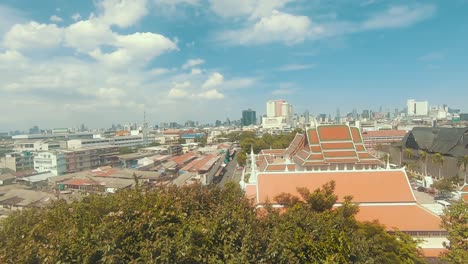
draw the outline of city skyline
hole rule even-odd
[[[162,122],[196,120],[205,123],[231,118],[240,119],[242,110],[251,108],[263,116],[265,101],[283,98],[294,106],[295,113],[334,113],[338,107],[344,114],[355,109],[404,109],[408,98],[429,102],[430,106],[446,104],[466,112],[466,99],[468,95],[468,66],[464,63],[468,57],[464,47],[468,44],[468,28],[461,26],[467,22],[464,12],[468,6],[467,1],[354,1],[350,3],[280,0],[269,1],[141,0],[128,1],[104,0],[83,2],[7,0],[0,4],[0,109],[0,132],[15,129],[27,129],[36,124],[41,127],[76,126],[85,123],[90,127],[108,127],[112,124],[142,121],[144,110],[150,122]]]

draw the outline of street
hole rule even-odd
[[[224,174],[218,182],[214,182],[211,184],[216,184],[222,187],[228,182],[232,181],[238,184],[241,178],[241,170],[237,170],[237,153],[236,153],[232,160],[228,163],[225,169],[226,170]],[[210,179],[215,174],[219,167],[222,163],[221,159],[212,169],[209,173]]]

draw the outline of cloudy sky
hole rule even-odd
[[[144,108],[151,125],[161,122],[195,120],[203,122],[240,118],[242,109],[253,108],[260,114],[265,113],[265,101],[273,99],[285,99],[294,105],[296,112],[335,113],[338,106],[343,114],[352,110],[404,108],[406,99],[429,100],[431,105],[447,104],[468,112],[468,16],[468,0],[439,1],[400,1],[366,0],[343,1],[307,0],[121,0],[72,1],[68,0],[1,0],[0,5],[0,132],[15,129],[26,129],[36,124],[42,128],[79,126],[82,122],[91,127],[108,127],[114,123],[142,122]]]

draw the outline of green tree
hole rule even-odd
[[[446,260],[450,263],[460,264],[465,263],[468,258],[468,204],[462,200],[460,200],[445,210],[442,216],[442,225],[448,232],[448,236],[449,244],[445,245],[448,250],[448,252],[444,254],[442,258]]]
[[[386,232],[382,226],[376,223],[358,223],[354,217],[359,208],[353,204],[350,197],[346,197],[339,208],[331,208],[337,197],[333,194],[334,184],[330,183],[312,192],[301,188],[301,197],[291,201],[286,212],[282,213],[268,205],[259,210],[245,197],[243,192],[237,184],[229,183],[222,189],[215,186],[203,188],[199,185],[148,189],[143,186],[132,190],[125,190],[109,196],[91,195],[70,203],[60,200],[45,208],[29,208],[15,212],[0,222],[0,263],[193,263],[421,263],[414,241],[403,234],[394,236]]]
[[[437,181],[433,184],[433,188],[437,189],[437,190],[443,194],[446,194],[451,192],[454,191],[455,187],[454,189],[453,183],[450,179],[444,178],[444,179]]]
[[[135,153],[136,151],[129,147],[122,147],[120,148],[119,149],[119,154],[123,155],[124,154],[128,154]]]
[[[444,156],[440,153],[435,153],[432,157],[432,163],[437,166],[438,166],[438,177],[440,180],[441,176],[441,170],[445,161],[445,160]]]
[[[404,151],[404,156],[409,159],[413,159],[411,158],[415,155],[413,155],[413,150],[410,148],[405,148]]]
[[[243,167],[244,166],[246,165],[247,158],[247,154],[243,151],[242,151],[238,153],[237,157],[237,161],[238,165]]]
[[[458,166],[461,168],[461,166],[463,166],[464,176],[464,182],[467,182],[467,175],[468,159],[468,155],[464,155],[464,156],[458,158],[457,165]]]
[[[427,163],[428,153],[426,151],[420,150],[419,153],[419,159],[422,163],[423,161],[424,167],[424,176],[427,176]]]

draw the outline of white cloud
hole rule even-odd
[[[211,8],[217,15],[224,17],[230,17],[247,16],[251,18],[255,18],[260,17],[267,16],[271,14],[273,10],[282,8],[289,2],[293,0],[210,0]]]
[[[115,40],[116,34],[111,31],[109,27],[105,25],[98,20],[94,19],[88,20],[79,21],[65,28],[65,44],[70,47],[76,48],[78,50],[82,52],[89,52],[104,44],[112,44]]]
[[[148,13],[147,2],[146,0],[100,0],[96,5],[102,10],[102,14],[98,16],[100,20],[109,25],[116,25],[122,28],[126,28],[133,25],[139,21]]]
[[[162,68],[156,68],[151,70],[148,72],[152,75],[162,75],[167,74],[173,71],[172,69]]]
[[[82,18],[80,14],[78,13],[74,13],[71,17],[75,22],[81,19]]]
[[[217,100],[224,99],[225,95],[221,93],[215,89],[211,89],[211,90],[206,91],[199,94],[199,98],[200,97],[204,99],[213,100]]]
[[[26,62],[27,59],[19,52],[15,50],[8,50],[3,53],[0,53],[0,67],[5,66],[6,66],[8,67],[12,65]]]
[[[10,29],[13,25],[23,23],[26,21],[23,17],[23,13],[19,10],[0,4],[0,36],[1,36]]]
[[[195,59],[191,59],[187,61],[183,66],[182,64],[182,69],[187,69],[204,63],[206,62],[202,59],[199,58]]]
[[[6,34],[4,38],[4,44],[7,48],[14,49],[29,49],[52,48],[57,46],[61,43],[63,36],[61,29],[54,24],[41,24],[33,21],[27,24],[17,24],[12,27]]]
[[[223,89],[226,90],[232,90],[248,88],[253,87],[255,84],[256,86],[257,79],[253,78],[233,78],[235,79],[226,80],[223,85]]]
[[[316,67],[316,65],[314,64],[288,64],[283,66],[278,69],[280,71],[297,71],[309,69]]]
[[[205,89],[215,88],[220,86],[224,81],[224,76],[221,74],[217,72],[215,72],[203,83],[202,88]]]
[[[63,19],[61,17],[54,15],[52,15],[49,19],[50,21],[55,22],[63,22]]]
[[[409,5],[393,6],[382,12],[375,13],[362,21],[342,21],[337,19],[336,16],[328,17],[321,17],[320,22],[313,22],[309,17],[301,15],[296,15],[278,10],[269,10],[272,12],[261,12],[255,16],[251,8],[242,8],[244,2],[241,2],[238,9],[239,13],[232,14],[232,16],[237,16],[241,14],[250,14],[250,19],[243,28],[235,30],[230,30],[222,32],[217,35],[217,40],[236,45],[256,45],[274,43],[282,43],[288,45],[292,45],[304,42],[306,40],[316,40],[377,29],[398,28],[407,27],[431,17],[435,14],[437,8],[433,5]],[[233,4],[230,0],[226,2]],[[285,5],[278,5],[279,8]],[[275,2],[270,5],[274,6]]]
[[[294,91],[295,90],[284,88],[280,89],[277,89],[272,92],[273,95],[288,95],[293,93]]]
[[[392,28],[397,28],[410,26],[416,23],[426,19],[434,15],[436,11],[436,7],[433,5],[419,5],[411,7],[402,5],[403,6],[395,6],[391,7],[384,12],[378,13],[372,16],[367,20],[362,23],[362,29],[367,30],[375,29]]]
[[[189,93],[185,90],[190,87],[191,87],[191,83],[187,81],[186,82],[180,83],[174,83],[168,94],[168,97],[173,99],[182,98],[188,97]]]
[[[192,68],[191,73],[193,75],[198,75],[202,73],[202,70],[198,68]]]
[[[269,17],[263,17],[254,24],[243,29],[225,32],[218,37],[222,40],[234,44],[244,45],[253,44],[262,44],[278,42],[290,45],[300,43],[307,39],[313,30],[319,33],[323,30],[319,27],[313,27],[310,20],[307,16],[298,16],[274,10]]]
[[[159,34],[147,32],[138,32],[128,35],[120,35],[116,37],[116,41],[115,45],[127,49],[134,56],[136,56],[136,59],[146,60],[150,60],[155,57],[166,51],[177,50],[177,47],[175,43],[164,36]]]
[[[200,4],[200,0],[155,0],[153,1],[157,4],[170,5],[172,6],[181,4],[192,5],[198,5]]]
[[[423,61],[431,61],[444,59],[445,57],[446,56],[444,52],[439,51],[435,51],[426,54],[418,58],[418,60]]]

